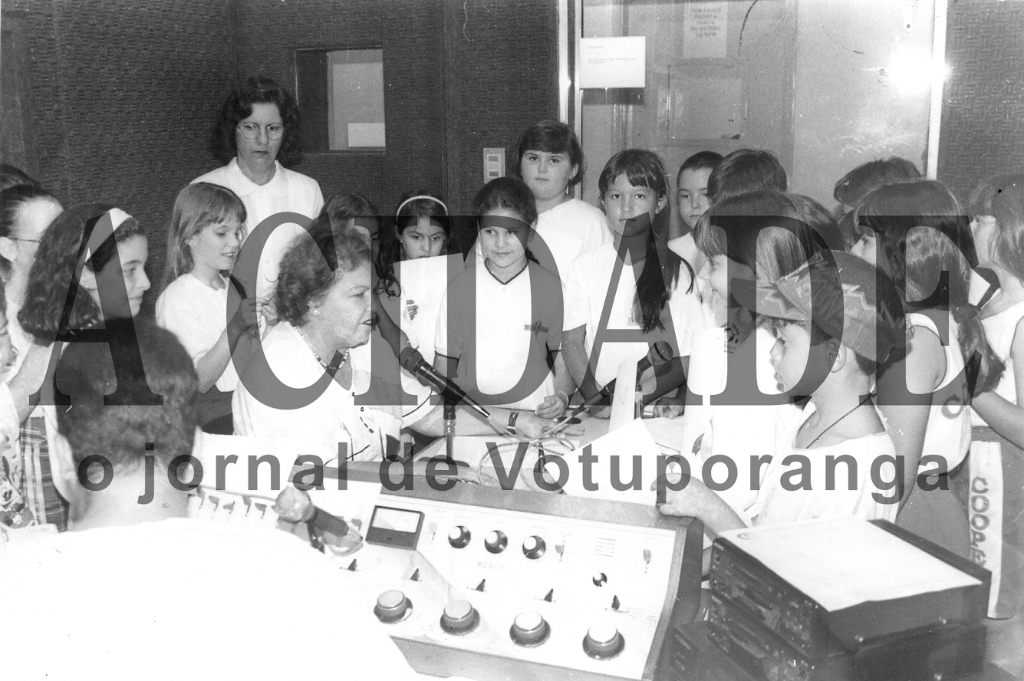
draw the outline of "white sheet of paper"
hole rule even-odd
[[[566,494],[642,504],[653,506],[656,502],[656,492],[650,488],[656,480],[658,457],[667,452],[657,443],[643,420],[636,419],[590,443],[591,453],[597,459],[592,464],[590,478],[596,489],[588,490],[583,487],[583,467],[578,452],[576,456],[566,457],[570,472],[569,479],[564,488]],[[618,461],[615,478],[619,483],[628,483],[633,477],[634,456],[640,458],[641,481],[640,489],[630,488],[622,491],[614,489],[611,484],[613,472],[612,465],[613,459]]]
[[[791,524],[728,531],[721,534],[830,612],[840,610],[871,601],[882,601],[980,584],[977,579],[916,548],[892,534],[862,519],[824,519]]]
[[[433,361],[436,328],[441,302],[451,277],[464,269],[464,262],[459,254],[449,255],[403,261],[395,264],[396,276],[401,284],[401,300],[402,312],[400,326],[428,362]],[[418,307],[415,317],[410,320],[408,314],[410,301]]]
[[[642,36],[622,37],[584,38],[580,40],[580,88],[644,88],[646,81],[646,38]]]
[[[689,2],[684,6],[683,29],[683,59],[715,58],[720,59],[727,57],[728,2],[716,1],[718,2]]]

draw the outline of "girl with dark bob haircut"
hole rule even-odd
[[[82,287],[77,266],[91,235],[102,217],[114,208],[109,204],[84,204],[70,208],[57,217],[44,234],[29,273],[25,303],[17,317],[24,331],[44,342],[52,342],[61,328],[71,333],[77,330],[95,328],[102,324],[103,315],[98,304]],[[93,273],[100,273],[118,253],[117,246],[135,237],[146,239],[146,233],[134,218],[126,217],[83,263]],[[62,319],[67,301],[74,301],[67,319]],[[146,279],[145,288],[150,287]]]
[[[341,222],[331,220],[330,216],[325,213],[317,217],[309,226],[310,239],[298,237],[282,258],[275,294],[276,310],[280,318],[295,326],[301,326],[308,321],[307,316],[313,304],[322,298],[334,282],[337,271],[349,272],[370,260],[370,251],[363,235]]]
[[[578,170],[568,179],[568,186],[573,186],[581,182],[585,170],[583,150],[573,130],[567,125],[558,121],[550,120],[542,120],[529,128],[521,135],[518,144],[516,172],[521,175],[521,165],[523,156],[530,150],[541,151],[549,153],[563,153],[569,156],[570,166],[577,166]]]
[[[253,104],[263,103],[276,104],[285,130],[277,160],[288,167],[301,161],[300,118],[299,110],[292,95],[271,79],[264,77],[250,77],[244,86],[234,91],[224,103],[211,132],[209,148],[213,156],[224,163],[230,162],[237,154],[236,136],[235,131],[240,122],[253,114]]]

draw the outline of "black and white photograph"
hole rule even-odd
[[[0,678],[16,681],[212,679],[451,679],[455,681],[1005,681],[1024,677],[1024,0],[0,0]]]

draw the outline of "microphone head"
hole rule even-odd
[[[652,365],[660,365],[668,362],[673,359],[673,354],[671,345],[666,340],[658,340],[652,347],[649,354]]]
[[[316,510],[308,494],[291,486],[286,486],[279,495],[275,503],[274,509],[280,519],[291,523],[306,522],[312,518]]]

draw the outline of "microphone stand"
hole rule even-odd
[[[446,459],[450,462],[455,462],[454,449],[454,442],[456,426],[456,404],[445,395],[443,410],[444,425],[443,429],[446,445]]]

